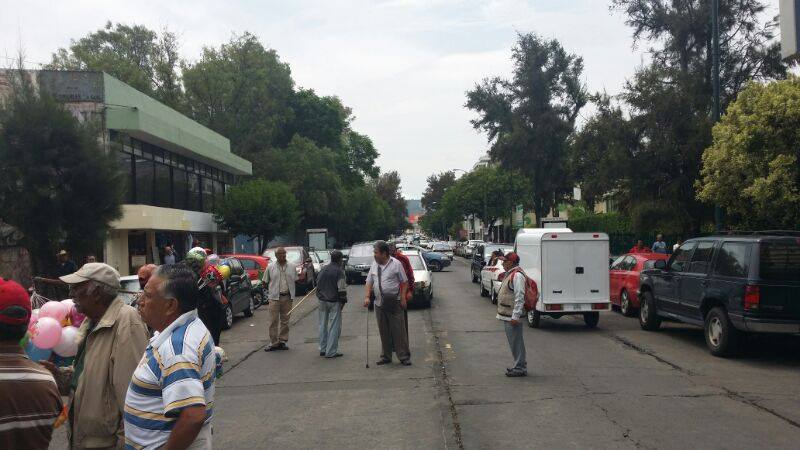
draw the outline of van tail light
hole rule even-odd
[[[546,310],[551,311],[562,311],[563,309],[563,305],[559,304],[546,304]]]
[[[607,303],[593,303],[592,305],[592,309],[595,310],[607,310],[609,304]]]
[[[745,287],[744,304],[744,310],[749,311],[758,310],[760,302],[760,290],[759,286],[749,285]]]

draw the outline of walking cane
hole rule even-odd
[[[312,290],[307,293],[305,297],[304,297],[290,310],[288,314],[290,315],[294,310],[302,304],[302,302],[312,294],[316,292],[317,288],[315,286]]]
[[[366,343],[365,364],[365,368],[369,368],[368,360],[369,356],[369,322],[370,316],[368,307],[365,312],[366,320]]]

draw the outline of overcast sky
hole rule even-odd
[[[592,91],[604,90],[615,95],[642,60],[642,51],[632,47],[631,32],[618,12],[608,10],[609,0],[502,0],[480,1],[463,0],[307,1],[199,1],[171,0],[105,1],[75,0],[56,2],[0,0],[0,57],[14,57],[21,43],[29,63],[49,62],[52,51],[103,26],[106,21],[141,24],[157,30],[166,26],[180,36],[182,57],[191,60],[198,58],[203,45],[219,46],[234,34],[249,30],[278,52],[282,60],[290,64],[297,86],[314,89],[320,95],[339,95],[357,116],[353,128],[370,136],[380,151],[379,164],[384,171],[397,170],[402,177],[404,196],[418,199],[425,188],[428,174],[456,168],[469,169],[488,148],[486,138],[472,129],[469,120],[475,116],[463,107],[467,90],[484,77],[510,74],[510,51],[518,32],[535,32],[547,38],[558,38],[567,50],[585,57],[585,81]]]

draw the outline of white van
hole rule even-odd
[[[540,295],[535,311],[528,311],[528,322],[531,327],[539,328],[541,315],[546,315],[555,318],[570,314],[582,314],[587,327],[595,327],[599,321],[599,311],[610,311],[609,288],[609,239],[605,233],[574,233],[568,228],[519,229],[515,241],[515,252],[520,256],[520,266],[528,276],[536,281]]]

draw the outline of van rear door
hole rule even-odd
[[[609,303],[608,239],[606,235],[593,233],[577,233],[561,234],[556,233],[542,237],[542,286],[544,303],[562,303],[564,312],[592,309],[591,303]]]

